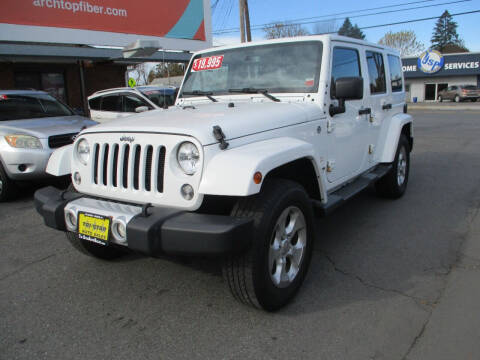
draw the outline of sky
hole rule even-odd
[[[328,0],[324,1],[314,0],[248,0],[251,26],[273,22],[288,21],[297,22],[297,19],[325,16],[320,19],[310,19],[302,21],[322,21],[320,26],[324,29],[331,29],[334,25],[338,29],[342,24],[346,16],[349,16],[352,23],[362,27],[430,17],[439,16],[447,9],[451,14],[480,10],[480,0],[383,0],[371,0],[363,2],[356,0]],[[231,44],[240,42],[240,35],[238,31],[230,33],[218,34],[218,31],[232,28],[239,29],[238,0],[211,0],[212,8],[212,21],[213,45]],[[366,40],[376,42],[389,31],[395,32],[403,30],[414,31],[418,39],[426,48],[430,46],[430,41],[436,20],[428,20],[420,22],[409,23],[362,30],[366,36]],[[458,25],[457,31],[469,50],[480,52],[480,38],[479,34],[480,12],[478,13],[456,16],[454,18]],[[252,30],[252,40],[259,40],[264,39],[264,32],[260,30]],[[377,12],[384,12],[402,9],[410,9],[404,11],[357,17],[359,15],[365,15]],[[407,3],[408,5],[391,7],[368,11],[364,9],[376,8]],[[315,24],[305,24],[304,27],[310,32],[315,30]],[[332,16],[330,15],[347,12],[348,14]]]

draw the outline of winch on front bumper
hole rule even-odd
[[[74,192],[62,191],[50,186],[37,191],[34,196],[36,209],[44,219],[45,225],[58,230],[65,231],[78,232],[79,214],[93,214],[103,219],[108,219],[108,239],[105,243],[107,247],[112,243],[125,246],[132,250],[152,256],[163,254],[194,255],[219,255],[240,252],[248,246],[253,232],[253,220],[236,218],[228,216],[193,213],[170,208],[154,207],[144,207],[137,205],[119,203],[93,198]],[[124,239],[118,231],[113,230],[113,226],[118,226],[122,223],[126,229]]]

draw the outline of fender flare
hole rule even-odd
[[[67,145],[55,150],[50,157],[47,165],[46,172],[54,176],[63,176],[71,174],[71,163],[73,152],[73,145]]]
[[[270,171],[280,166],[295,160],[303,158],[308,158],[313,160],[315,156],[314,148],[311,144],[295,138],[285,137],[281,137],[247,144],[239,147],[217,153],[208,163],[204,169],[202,179],[199,188],[199,193],[206,195],[247,196],[259,193],[263,182],[259,184],[254,184],[253,177],[256,172],[261,172],[264,180]],[[318,169],[314,167],[318,175]]]
[[[403,127],[407,124],[413,123],[413,119],[411,115],[403,113],[400,113],[393,116],[388,125],[385,129],[385,136],[381,136],[382,141],[379,145],[381,150],[378,161],[381,163],[390,163],[394,161],[396,152],[398,145],[399,140]],[[413,128],[411,134],[413,137]]]

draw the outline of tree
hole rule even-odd
[[[185,65],[182,63],[159,63],[152,69],[148,75],[148,83],[151,83],[154,79],[159,78],[171,77],[176,76],[183,76],[185,71]]]
[[[431,48],[443,52],[446,45],[455,45],[464,49],[465,49],[463,40],[461,40],[457,32],[457,23],[453,19],[449,12],[446,9],[441,16],[437,21],[432,35],[431,42]]]
[[[273,23],[275,24],[265,26],[262,30],[263,30],[267,39],[273,39],[287,37],[293,37],[300,36],[309,35],[309,32],[300,25],[299,24],[277,23]]]
[[[415,33],[412,31],[403,31],[395,32],[390,31],[381,38],[378,43],[396,49],[400,51],[401,56],[417,55],[421,53],[425,48],[422,43],[417,41]]]
[[[365,39],[365,35],[364,34],[361,30],[355,23],[354,27],[347,16],[342,26],[341,26],[337,34],[341,35],[359,39]]]

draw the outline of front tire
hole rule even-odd
[[[8,177],[1,163],[0,164],[0,202],[3,202],[8,200],[12,198],[16,191],[16,188],[14,182],[10,179]]]
[[[458,103],[461,101],[461,97],[460,99],[459,95],[456,95],[454,99],[455,102]]]
[[[390,170],[386,175],[376,182],[375,186],[377,193],[381,196],[395,199],[396,198],[400,198],[405,192],[408,184],[410,163],[410,145],[406,137],[403,133],[400,137],[394,161]]]
[[[233,209],[231,215],[244,218],[249,217],[254,218],[254,232],[251,246],[247,252],[229,257],[224,262],[223,271],[224,277],[234,297],[245,304],[270,311],[274,311],[286,305],[296,294],[304,279],[309,266],[314,241],[313,214],[312,206],[308,196],[303,188],[295,182],[281,179],[272,179],[264,184],[261,194],[239,200]]]

